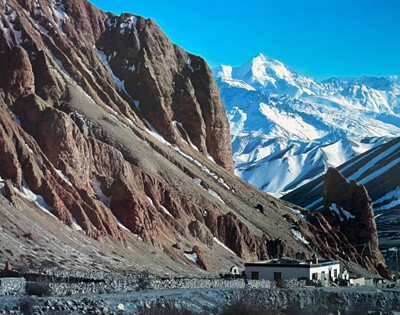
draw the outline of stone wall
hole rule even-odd
[[[25,292],[25,287],[26,283],[25,278],[1,278],[0,281],[0,296],[5,295],[11,295],[24,294]]]
[[[277,288],[277,285],[274,281],[260,280],[249,280],[245,282],[243,279],[233,279],[229,280],[225,279],[180,278],[162,279],[154,277],[134,277],[112,281],[107,281],[103,283],[50,283],[52,295],[59,296],[74,294],[93,294],[116,293],[125,293],[143,290],[172,290],[187,289],[189,290],[198,289],[272,289]],[[305,281],[285,280],[277,284],[282,288],[296,288],[305,286]]]

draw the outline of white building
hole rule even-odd
[[[281,259],[279,260],[274,260],[251,263],[245,263],[245,273],[247,279],[258,280],[266,280],[277,281],[289,279],[297,279],[301,278],[311,280],[318,280],[324,283],[330,279],[333,281],[338,278],[340,271],[340,261],[318,261],[318,259],[314,261],[304,261],[292,259]]]
[[[240,274],[240,270],[238,266],[235,265],[231,267],[230,270],[230,274],[235,276],[239,276]]]

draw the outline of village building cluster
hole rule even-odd
[[[317,258],[313,260],[305,261],[289,258],[282,258],[280,259],[276,259],[245,264],[245,278],[251,280],[264,280],[277,281],[293,279],[308,280],[317,281],[324,285],[328,285],[339,280],[349,280],[349,273],[345,270],[341,270],[341,266],[339,261],[321,261]]]
[[[300,260],[292,258],[284,257],[283,258],[257,262],[245,263],[242,275],[246,282],[253,280],[265,280],[279,282],[287,280],[303,280],[312,285],[317,285],[328,286],[333,285],[348,286],[373,285],[384,281],[384,278],[368,278],[358,275],[350,274],[338,260],[320,260],[316,257],[311,260]],[[236,269],[234,270],[238,273]]]

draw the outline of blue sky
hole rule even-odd
[[[103,10],[116,13],[127,12],[153,18],[174,42],[192,53],[203,56],[213,66],[221,64],[240,65],[260,52],[270,57],[280,60],[299,73],[321,79],[333,76],[389,75],[400,74],[400,0],[278,0],[205,0],[199,1],[165,0],[89,0]]]

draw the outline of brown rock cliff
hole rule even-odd
[[[330,168],[325,175],[324,180],[324,208],[321,212],[332,227],[336,228],[345,235],[351,244],[357,249],[359,263],[366,266],[375,268],[379,273],[387,278],[389,275],[385,261],[379,249],[378,236],[372,203],[367,191],[363,185],[360,185],[353,181],[348,182],[346,178],[340,174],[337,170]]]

